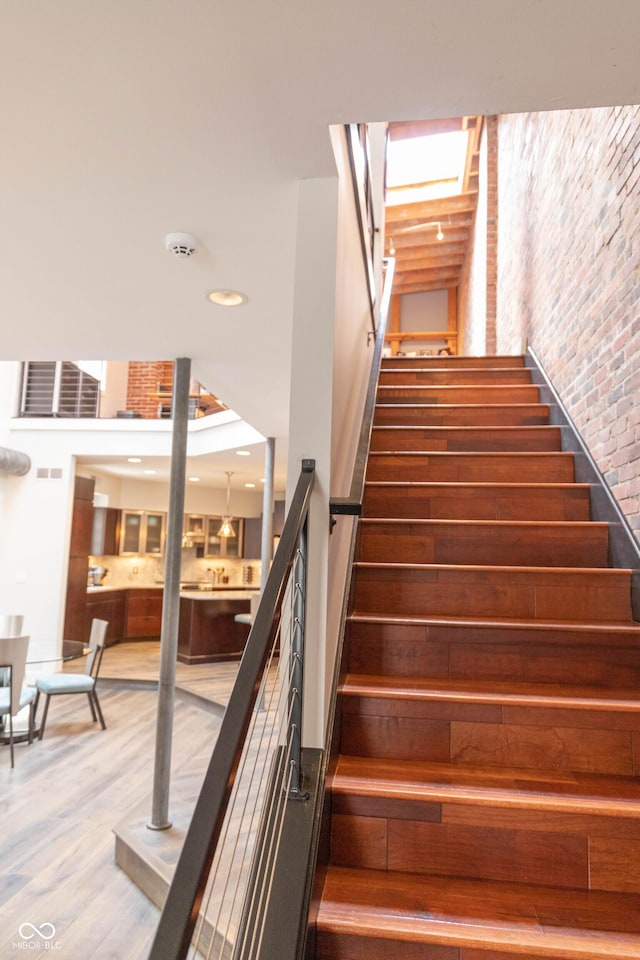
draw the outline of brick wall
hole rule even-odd
[[[534,347],[634,529],[640,530],[640,106],[500,116],[498,131],[499,200],[497,352],[520,353],[528,342]]]
[[[156,396],[159,384],[171,388],[173,380],[173,361],[130,361],[128,371],[127,398],[127,409],[137,412],[144,418],[157,418],[159,406],[162,401]]]

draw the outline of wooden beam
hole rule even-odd
[[[388,253],[392,245],[396,252],[408,256],[421,256],[420,251],[427,247],[449,243],[454,244],[461,243],[466,247],[469,237],[469,231],[471,224],[470,218],[466,227],[443,225],[444,241],[438,241],[436,236],[425,239],[425,233],[418,231],[411,233],[388,234],[385,239],[386,249]]]
[[[408,293],[428,293],[434,290],[447,290],[451,287],[457,286],[460,276],[457,272],[456,274],[449,274],[443,277],[436,277],[425,274],[425,278],[419,282],[413,283],[403,283],[393,286],[394,293],[401,297]]]
[[[415,279],[416,274],[425,273],[430,273],[435,270],[452,269],[459,269],[464,262],[464,256],[461,254],[457,256],[449,256],[435,257],[422,260],[414,260],[407,263],[398,265],[396,260],[396,276],[399,283],[405,283],[409,279]]]
[[[471,213],[475,211],[477,200],[477,193],[473,190],[450,197],[423,201],[402,205],[387,205],[385,209],[385,220],[387,230],[391,230],[396,226],[402,226],[416,224],[422,221],[429,222],[444,220],[449,216],[458,213]]]
[[[453,286],[448,288],[448,331],[457,334],[457,286]]]
[[[444,240],[433,240],[428,243],[412,244],[402,244],[398,242],[397,247],[394,236],[395,260],[401,260],[405,263],[410,260],[420,260],[424,257],[428,257],[442,252],[454,256],[460,254],[464,255],[467,249],[468,233],[464,233],[453,239],[449,240],[449,234],[447,233]]]
[[[390,304],[390,330],[386,335],[389,339],[391,343],[391,356],[397,355],[401,341],[398,335],[401,328],[401,303],[400,296],[392,294]],[[394,340],[394,333],[396,336]]]

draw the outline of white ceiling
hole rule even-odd
[[[446,0],[321,0],[234,0],[55,0],[2,0],[0,7],[0,311],[0,359],[142,359],[192,357],[192,373],[265,436],[285,437],[288,423],[289,366],[296,225],[296,180],[333,174],[328,124],[359,120],[411,119],[639,102],[640,4],[635,0]],[[164,249],[164,235],[171,231],[189,231],[200,239],[204,249],[190,260],[174,260]],[[250,300],[243,308],[225,309],[208,304],[204,293],[216,286],[240,289]]]

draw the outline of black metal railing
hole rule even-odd
[[[190,953],[218,957],[259,957],[269,917],[267,893],[272,885],[275,862],[272,842],[281,835],[287,806],[305,795],[301,743],[302,699],[309,502],[315,474],[315,461],[303,459],[300,476],[218,736],[149,955],[149,960],[182,960]]]

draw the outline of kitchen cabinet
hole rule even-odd
[[[196,553],[196,557],[204,557],[205,541],[206,519],[205,515],[193,514],[188,514],[184,516],[183,535],[183,546],[187,548],[194,548]]]
[[[121,510],[119,554],[147,554],[160,555],[164,554],[165,530],[165,514],[161,512],[154,512],[138,510]]]
[[[237,536],[228,538],[217,536],[223,518],[219,516],[207,516],[206,521],[206,534],[204,546],[204,557],[240,557],[242,553],[242,546],[244,523],[243,518],[233,518],[232,523]]]
[[[86,626],[86,595],[88,568],[88,559],[91,546],[93,515],[94,479],[75,476],[75,482],[70,541],[64,628],[64,640],[82,644],[87,641]]]
[[[246,518],[244,521],[244,531],[242,556],[247,559],[261,559],[262,533],[262,515],[257,518]],[[284,523],[285,509],[285,501],[275,501],[272,523],[272,533],[275,538],[281,535]]]
[[[129,639],[136,639],[160,636],[162,616],[163,592],[162,588],[140,588],[127,590],[124,631],[124,636]]]
[[[177,660],[189,664],[241,659],[249,630],[248,625],[239,623],[234,619],[238,613],[250,613],[251,603],[251,591],[231,590],[226,592],[218,591],[211,594],[204,593],[200,594],[181,595]]]
[[[120,510],[112,507],[94,507],[91,547],[90,552],[92,556],[106,556],[118,554],[118,546],[120,526]]]
[[[110,590],[103,593],[96,592],[88,593],[86,600],[86,612],[87,622],[86,633],[88,638],[91,622],[94,618],[105,619],[109,624],[106,635],[106,645],[110,646],[119,642],[124,638],[125,609],[126,605],[127,591],[123,590]]]

